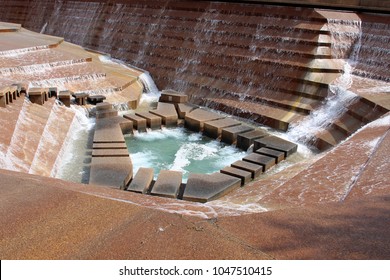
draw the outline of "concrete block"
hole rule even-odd
[[[233,119],[229,118],[224,118],[226,119],[221,119],[204,123],[204,128],[203,133],[208,136],[215,139],[219,138],[221,135],[223,127],[224,128],[236,126],[240,125],[241,123]]]
[[[123,189],[127,186],[130,181],[132,177],[132,163],[130,157],[93,157],[91,162],[90,177],[89,184],[92,184],[108,186],[114,188],[119,188]]]
[[[87,99],[89,95],[90,94],[84,93],[75,93],[71,95],[75,98],[76,104],[77,104],[81,106],[83,106],[87,104]]]
[[[94,137],[93,139],[93,143],[125,143],[125,141],[120,125],[123,121],[123,117],[108,117],[110,118],[97,119],[95,127]]]
[[[279,137],[270,135],[260,139],[254,141],[254,150],[257,150],[263,147],[267,147],[268,148],[273,149],[284,152],[286,158],[287,157],[296,152],[298,147],[298,145],[289,141],[286,140]]]
[[[224,128],[223,127],[221,134],[221,141],[227,144],[234,144],[234,142],[236,142],[238,133],[239,134],[246,133],[246,132],[253,131],[254,129],[248,126],[244,125],[240,125],[236,126]]]
[[[7,104],[6,99],[7,99],[5,93],[0,91],[0,107],[1,107],[5,108]]]
[[[207,111],[203,109],[196,109],[185,115],[185,127],[193,131],[198,132],[202,131],[205,122],[216,120],[225,118],[223,116],[213,112]]]
[[[65,106],[70,107],[71,93],[71,91],[60,91],[58,94],[58,98]]]
[[[154,176],[154,169],[152,168],[146,168],[140,167],[127,189],[129,191],[131,191],[145,194],[149,192]]]
[[[162,118],[156,115],[152,114],[148,112],[139,112],[141,113],[136,113],[136,115],[146,119],[147,126],[152,129],[161,129],[162,122]]]
[[[180,103],[176,105],[177,111],[177,112],[180,119],[185,119],[186,114],[187,114],[198,108],[198,106],[186,103]]]
[[[57,87],[51,87],[49,88],[48,89],[48,93],[50,98],[53,97],[57,97],[57,91],[58,93]]]
[[[188,101],[188,96],[182,93],[177,92],[173,91],[163,91],[159,99],[159,102],[172,103],[187,103]]]
[[[250,172],[252,175],[252,179],[256,178],[262,174],[263,172],[263,166],[258,164],[256,164],[249,162],[240,160],[231,164],[231,166],[235,168],[244,170]]]
[[[276,162],[275,158],[268,156],[255,153],[252,153],[243,158],[243,161],[245,161],[261,165],[262,167],[263,165],[263,172],[267,171],[270,168],[276,164]]]
[[[173,126],[177,126],[178,118],[177,112],[174,105],[172,104],[159,102],[157,106],[157,109],[153,110],[150,110],[149,112],[158,116],[162,118],[162,124],[168,127]]]
[[[87,101],[92,104],[95,105],[104,101],[105,99],[106,101],[106,97],[103,95],[91,95],[87,97]]]
[[[161,170],[159,174],[157,179],[151,191],[151,194],[154,195],[173,198],[176,198],[179,192],[182,181],[182,173],[178,171]]]
[[[132,121],[133,123],[133,127],[134,129],[139,131],[140,132],[145,132],[147,127],[147,121],[146,119],[141,117],[134,114],[126,114],[122,116],[127,119]]]
[[[237,147],[245,151],[254,143],[254,140],[264,137],[270,134],[266,133],[268,132],[261,130],[257,129],[255,130],[243,133],[238,134],[237,137]]]
[[[199,174],[191,173],[188,178],[186,186],[184,190],[183,199],[186,200],[200,202],[205,202],[217,199],[220,197],[241,186],[241,179],[228,175],[220,173],[206,174]]]
[[[266,148],[262,147],[264,148],[262,148],[255,150],[255,154],[256,153],[265,155],[275,158],[277,164],[286,158],[284,152],[272,149]]]
[[[28,92],[29,99],[32,103],[40,105],[43,105],[45,101],[44,92],[45,91],[41,88],[30,88]],[[10,99],[12,100],[12,96],[9,97],[11,97]]]
[[[13,103],[12,93],[9,91],[8,90],[7,95],[8,101],[9,103]]]
[[[241,186],[242,186],[251,181],[252,177],[252,173],[251,172],[236,168],[232,167],[226,167],[219,171],[222,173],[235,177],[239,178],[241,181]]]
[[[96,104],[96,106],[95,107],[97,112],[100,111],[110,110],[114,108],[113,107],[111,103],[107,102],[103,102]]]

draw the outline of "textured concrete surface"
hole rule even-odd
[[[145,193],[149,192],[154,176],[154,169],[152,168],[145,168],[141,167],[137,172],[131,182],[127,189],[128,191],[132,191],[146,194]]]

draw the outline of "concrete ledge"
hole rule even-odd
[[[243,161],[245,161],[249,162],[263,166],[263,172],[267,171],[270,168],[276,164],[276,162],[275,158],[268,156],[255,153],[252,153],[243,158]]]
[[[237,147],[245,151],[254,143],[254,140],[261,138],[262,138],[269,135],[266,131],[256,129],[256,130],[251,131],[244,133],[238,134],[237,137]]]
[[[239,188],[241,184],[241,180],[237,178],[224,174],[220,173],[206,174],[201,174],[191,173],[187,181],[187,184],[184,191],[183,198],[185,200],[193,201],[198,202],[205,202],[217,199],[228,193],[236,188]]]
[[[153,110],[150,110],[149,112],[158,116],[162,118],[162,124],[168,127],[171,126],[177,126],[178,119],[178,115],[174,104],[164,103],[159,102],[157,106],[157,109]]]
[[[59,92],[57,98],[58,96],[58,100],[62,102],[66,107],[70,107],[70,103],[71,97],[72,92],[67,90],[65,91],[61,91]]]
[[[172,103],[187,103],[188,101],[188,96],[182,93],[177,92],[173,91],[163,91],[159,99],[159,102]]]
[[[130,191],[141,193],[145,194],[148,193],[154,177],[154,169],[152,168],[145,168],[141,167],[136,174],[132,180],[127,190]]]
[[[46,100],[45,96],[46,92],[45,89],[41,88],[30,88],[28,92],[28,96],[30,101],[35,104],[42,105],[44,104]],[[8,100],[12,102],[13,97],[12,99],[12,97]]]
[[[162,118],[156,115],[152,114],[148,112],[139,112],[141,113],[136,113],[136,115],[145,119],[146,119],[147,126],[152,129],[161,129],[162,122]]]
[[[275,158],[277,164],[286,158],[284,152],[272,149],[266,148],[262,147],[264,148],[262,148],[255,150],[255,154],[256,153],[269,156]]]
[[[159,174],[157,179],[151,191],[151,194],[166,197],[175,198],[178,196],[180,188],[182,181],[182,173],[178,171],[161,170]]]
[[[263,166],[261,165],[245,161],[240,160],[231,164],[231,166],[235,168],[244,170],[252,173],[252,179],[254,179],[261,175],[263,172]]]
[[[125,143],[93,143],[93,149],[126,149],[127,151],[127,147]]]
[[[257,150],[263,147],[267,147],[268,148],[273,149],[284,152],[285,153],[285,157],[287,157],[297,151],[298,145],[289,141],[288,141],[276,136],[275,136],[270,135],[263,138],[254,141],[254,150]]]
[[[222,129],[221,136],[221,141],[227,144],[234,144],[234,142],[236,142],[238,133],[239,134],[246,133],[246,132],[253,131],[254,129],[248,126],[244,125],[237,125],[239,126],[235,126]]]
[[[232,167],[225,167],[224,169],[220,170],[221,173],[229,175],[241,179],[241,186],[243,186],[247,183],[251,181],[252,177],[252,173],[251,172],[236,168]]]
[[[110,117],[106,118],[100,119],[96,123],[94,136],[93,143],[125,143],[125,141],[122,130],[121,131],[120,123],[121,123],[127,120],[125,120],[121,117]]]
[[[196,109],[191,112],[185,115],[185,126],[189,129],[196,132],[199,132],[203,130],[204,123],[210,121],[221,119],[225,118],[224,117],[216,113],[215,113],[201,109]]]
[[[91,95],[93,96],[88,96],[87,101],[88,99],[88,103],[89,101],[90,103],[95,105],[95,104],[103,102],[107,98],[103,95]]]
[[[89,183],[92,184],[108,186],[115,188],[119,188],[123,189],[127,186],[130,181],[132,177],[132,163],[130,157],[93,157],[91,162],[90,177]]]
[[[92,157],[129,157],[129,154],[127,149],[97,149],[92,151]]]
[[[124,118],[132,121],[133,123],[133,127],[134,129],[139,131],[140,132],[145,132],[147,127],[147,121],[145,118],[138,116],[134,114],[127,114],[122,116],[124,117]]]
[[[204,123],[204,131],[203,129],[204,134],[212,138],[216,139],[220,137],[222,132],[223,127],[224,128],[231,127],[240,125],[241,123],[233,119],[229,118],[224,118],[226,119],[223,119],[207,122]]]
[[[77,105],[83,106],[87,104],[87,99],[89,96],[89,94],[85,93],[75,93],[71,95],[75,98],[75,100]]]
[[[186,103],[180,103],[176,105],[177,111],[177,112],[180,119],[185,119],[185,116],[189,113],[198,108],[198,106]]]
[[[111,103],[107,102],[103,102],[96,104],[96,106],[95,107],[97,112],[106,110],[110,110],[114,108],[113,107]]]
[[[118,111],[114,109],[108,109],[104,110],[100,110],[96,112],[96,119],[106,118],[109,117],[113,117],[118,116]]]

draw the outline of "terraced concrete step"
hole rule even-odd
[[[145,132],[147,127],[147,120],[144,118],[140,116],[133,114],[127,114],[123,115],[124,118],[129,120],[133,122],[133,125],[134,129],[140,132]]]
[[[184,190],[183,199],[184,200],[199,202],[205,202],[217,199],[225,195],[236,188],[241,187],[241,179],[228,175],[220,173],[206,174],[201,174],[191,173],[188,178],[186,186]]]
[[[154,177],[154,169],[152,168],[145,168],[141,167],[135,175],[127,189],[129,191],[131,191],[145,194],[149,192],[151,187],[152,182]]]
[[[255,129],[257,130],[252,130],[247,132],[241,133],[237,135],[237,148],[239,148],[245,151],[247,151],[252,144],[253,144],[255,140],[270,135],[265,130]]]
[[[178,119],[178,115],[174,104],[159,102],[158,101],[157,108],[158,109],[150,110],[149,112],[162,118],[162,124],[168,127],[175,126],[177,126]]]
[[[92,157],[129,157],[129,153],[127,149],[111,149],[108,148],[104,149],[94,149],[92,152]],[[120,143],[119,143],[117,144],[122,144]]]
[[[240,125],[241,123],[233,119],[229,118],[224,118],[226,119],[222,119],[206,122],[204,124],[204,128],[203,133],[208,136],[212,138],[216,139],[220,137],[224,128],[232,127]]]
[[[244,133],[254,130],[254,128],[244,125],[236,125],[238,126],[226,127],[228,128],[223,128],[221,134],[221,141],[227,144],[232,144],[236,142],[237,138],[238,135]]]
[[[226,167],[219,171],[222,173],[241,179],[241,186],[243,186],[251,181],[252,177],[252,173],[251,172],[236,168],[232,167]]]
[[[136,115],[145,119],[146,119],[147,127],[148,127],[152,129],[161,129],[162,122],[162,118],[161,117],[151,113],[147,112],[137,112]]]
[[[298,145],[282,138],[276,136],[270,135],[263,138],[255,140],[254,143],[254,151],[256,151],[264,147],[284,152],[285,157],[287,157],[296,152],[297,152],[298,146]]]
[[[255,153],[251,153],[243,158],[243,161],[245,161],[263,166],[263,172],[267,171],[269,169],[276,164],[276,161],[274,157],[272,157]]]
[[[189,113],[198,108],[198,106],[192,104],[184,103],[181,103],[177,104],[177,109],[178,115],[180,119],[185,119],[185,116]]]
[[[156,195],[165,197],[176,198],[178,196],[182,182],[182,173],[178,171],[161,170],[159,174],[156,181],[153,186],[152,190],[151,191],[151,195]]]
[[[265,147],[258,149],[253,152],[263,155],[264,155],[275,158],[276,164],[280,163],[281,161],[285,159],[285,155],[284,152],[268,148],[263,148]]]
[[[199,132],[203,130],[204,124],[205,122],[223,119],[224,117],[216,113],[212,112],[202,109],[196,109],[185,115],[185,126],[189,129],[196,132]]]
[[[263,172],[263,166],[258,164],[253,163],[241,160],[239,160],[231,164],[232,167],[246,171],[250,172],[252,177],[252,179],[254,179],[260,176]]]

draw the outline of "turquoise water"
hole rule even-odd
[[[133,135],[125,135],[126,143],[132,159],[135,175],[140,167],[149,167],[155,169],[155,179],[161,170],[173,170],[183,172],[183,182],[188,178],[189,173],[202,173],[207,174],[217,172],[221,169],[240,159],[246,155],[246,153],[230,145],[225,144],[205,136],[200,133],[194,133],[184,128],[180,127],[178,128],[164,128],[161,130],[150,131],[146,133],[137,133]]]

